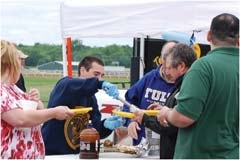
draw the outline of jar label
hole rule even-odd
[[[81,151],[86,152],[96,152],[97,151],[97,147],[95,146],[99,146],[95,143],[93,143],[84,141],[80,141],[80,153]]]

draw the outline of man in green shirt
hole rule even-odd
[[[190,69],[185,76],[178,96],[177,97],[177,105],[172,109],[165,106],[161,110],[158,115],[158,121],[167,127],[169,123],[180,128],[178,133],[177,142],[174,155],[174,158],[178,159],[199,158],[197,159],[215,158],[222,159],[224,158],[239,159],[239,20],[235,15],[224,13],[213,18],[210,29],[207,36],[207,40],[210,42],[211,50],[207,55],[194,62]]]

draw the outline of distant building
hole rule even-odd
[[[106,75],[119,76],[128,76],[130,72],[130,69],[126,68],[123,66],[105,66],[105,73]],[[39,71],[49,71],[62,72],[63,70],[63,62],[61,61],[52,61],[54,62],[50,62],[40,65],[37,67]],[[77,72],[78,68],[78,66],[79,62],[72,62],[72,64],[73,72]]]
[[[37,66],[38,70],[46,70],[44,71],[48,70],[52,70],[50,71],[55,70],[61,70],[62,72],[63,68],[63,62],[61,61],[52,61],[54,62],[49,62],[38,66],[38,68]],[[78,63],[80,62],[72,62],[72,66],[74,71],[77,71],[78,67]]]

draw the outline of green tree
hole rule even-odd
[[[121,66],[130,67],[132,52],[132,47],[131,47],[127,45],[120,46],[122,45],[117,45],[115,44],[103,47],[91,47],[83,45],[81,40],[73,40],[72,43],[72,57],[73,61],[78,61],[82,58],[87,55],[91,55],[96,56],[104,60],[105,65],[111,65],[116,62]],[[62,61],[62,46],[60,45],[45,44],[37,43],[33,44],[35,45],[28,45],[20,44],[16,47],[22,51],[29,56],[26,60],[26,66],[33,67],[35,67],[42,64],[54,61]]]

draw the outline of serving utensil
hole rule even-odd
[[[133,104],[131,104],[121,97],[119,96],[118,95],[117,99],[127,106],[129,107],[131,113],[132,112],[136,112],[140,110],[138,107]]]
[[[92,107],[85,107],[87,108],[83,108],[71,109],[70,110],[75,113],[83,113],[81,114],[86,113],[92,110]]]

